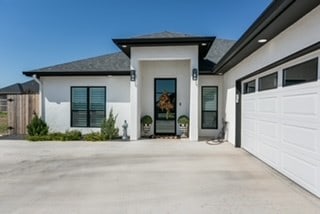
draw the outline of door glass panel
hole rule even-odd
[[[156,79],[155,82],[155,133],[158,134],[175,134],[176,120],[176,80],[174,79]]]

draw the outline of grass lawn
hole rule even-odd
[[[6,134],[7,132],[7,124],[8,120],[7,117],[7,113],[5,112],[0,112],[0,135],[2,134]]]

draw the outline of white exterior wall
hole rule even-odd
[[[234,144],[235,142],[235,81],[240,78],[261,68],[300,50],[315,43],[320,41],[320,5],[312,11],[290,27],[284,31],[272,40],[267,43],[261,48],[242,61],[224,75],[224,85],[225,117],[228,122],[228,131],[227,136],[229,141]]]
[[[199,136],[212,138],[217,136],[222,127],[223,109],[223,97],[224,99],[223,92],[223,78],[222,76],[202,75],[201,74],[199,81],[199,113],[198,118],[199,116]],[[217,86],[218,88],[218,129],[202,129],[201,126],[201,111],[202,107],[201,98],[201,87],[203,86]]]
[[[148,61],[159,61],[186,60],[190,62],[189,69],[188,74],[189,72],[190,92],[190,103],[194,103],[190,107],[189,112],[190,122],[190,126],[189,139],[194,141],[198,140],[198,108],[199,104],[198,89],[198,81],[193,81],[191,75],[193,67],[194,68],[198,69],[198,46],[171,46],[169,47],[135,47],[131,48],[131,69],[136,70],[136,81],[130,83],[131,116],[132,128],[130,134],[132,140],[137,140],[141,135],[140,129],[141,107],[141,89],[142,85],[141,81],[143,81],[142,77],[143,73],[140,67],[141,62]]]
[[[116,76],[103,77],[101,76],[92,76],[88,77],[41,77],[41,81],[43,85],[43,116],[49,127],[51,132],[64,132],[67,130],[79,130],[83,133],[89,133],[93,131],[100,131],[100,128],[74,128],[70,127],[71,113],[70,101],[71,97],[71,86],[105,86],[107,99],[106,107],[107,111],[106,113],[107,117],[111,108],[112,108],[115,115],[118,114],[117,122],[117,126],[120,130],[119,134],[122,135],[122,129],[121,127],[126,119],[130,125],[130,113],[128,110],[130,107],[130,90],[129,77],[127,76],[122,77]],[[128,126],[129,130],[132,127]]]
[[[176,103],[177,105],[176,114],[177,118],[181,115],[189,115],[190,95],[190,80],[189,76],[190,66],[190,60],[173,60],[169,61],[141,61],[140,66],[140,71],[142,75],[141,88],[141,116],[148,114],[154,119],[154,78],[176,78],[176,85],[177,89],[176,93],[177,97]],[[153,122],[150,134],[154,134],[154,124]],[[176,126],[177,134],[181,134],[177,123]]]

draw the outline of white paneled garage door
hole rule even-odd
[[[246,150],[276,169],[290,178],[294,181],[313,193],[320,197],[320,80],[297,84],[291,80],[290,86],[282,87],[285,75],[283,72],[284,67],[267,72],[263,73],[242,82],[244,93],[242,97],[241,130],[241,146]],[[275,88],[261,91],[259,89],[263,83],[260,78],[273,73],[278,75]],[[319,75],[315,78],[319,79]]]

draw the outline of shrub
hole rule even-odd
[[[185,126],[188,124],[189,124],[189,117],[185,115],[181,115],[178,119],[178,124],[181,124]]]
[[[37,114],[34,114],[34,116],[31,122],[27,127],[27,131],[29,136],[43,136],[48,134],[49,127],[47,125],[41,118],[39,118]]]
[[[147,125],[145,124],[150,125],[151,125],[153,121],[152,117],[148,115],[146,115],[141,118],[141,122],[143,125]]]
[[[51,141],[51,137],[47,135],[43,135],[45,136],[27,136],[27,140],[32,141]]]
[[[87,134],[83,135],[83,139],[86,141],[102,141],[103,139],[100,133],[98,132],[94,132]]]
[[[64,140],[68,141],[72,141],[81,140],[82,138],[82,133],[80,131],[76,130],[71,130],[73,131],[66,131],[66,133],[64,135]]]
[[[111,109],[109,113],[108,119],[103,121],[101,127],[101,135],[104,141],[105,140],[109,140],[117,138],[119,134],[119,129],[115,127],[117,116],[118,115],[114,116],[113,114],[113,110]]]

